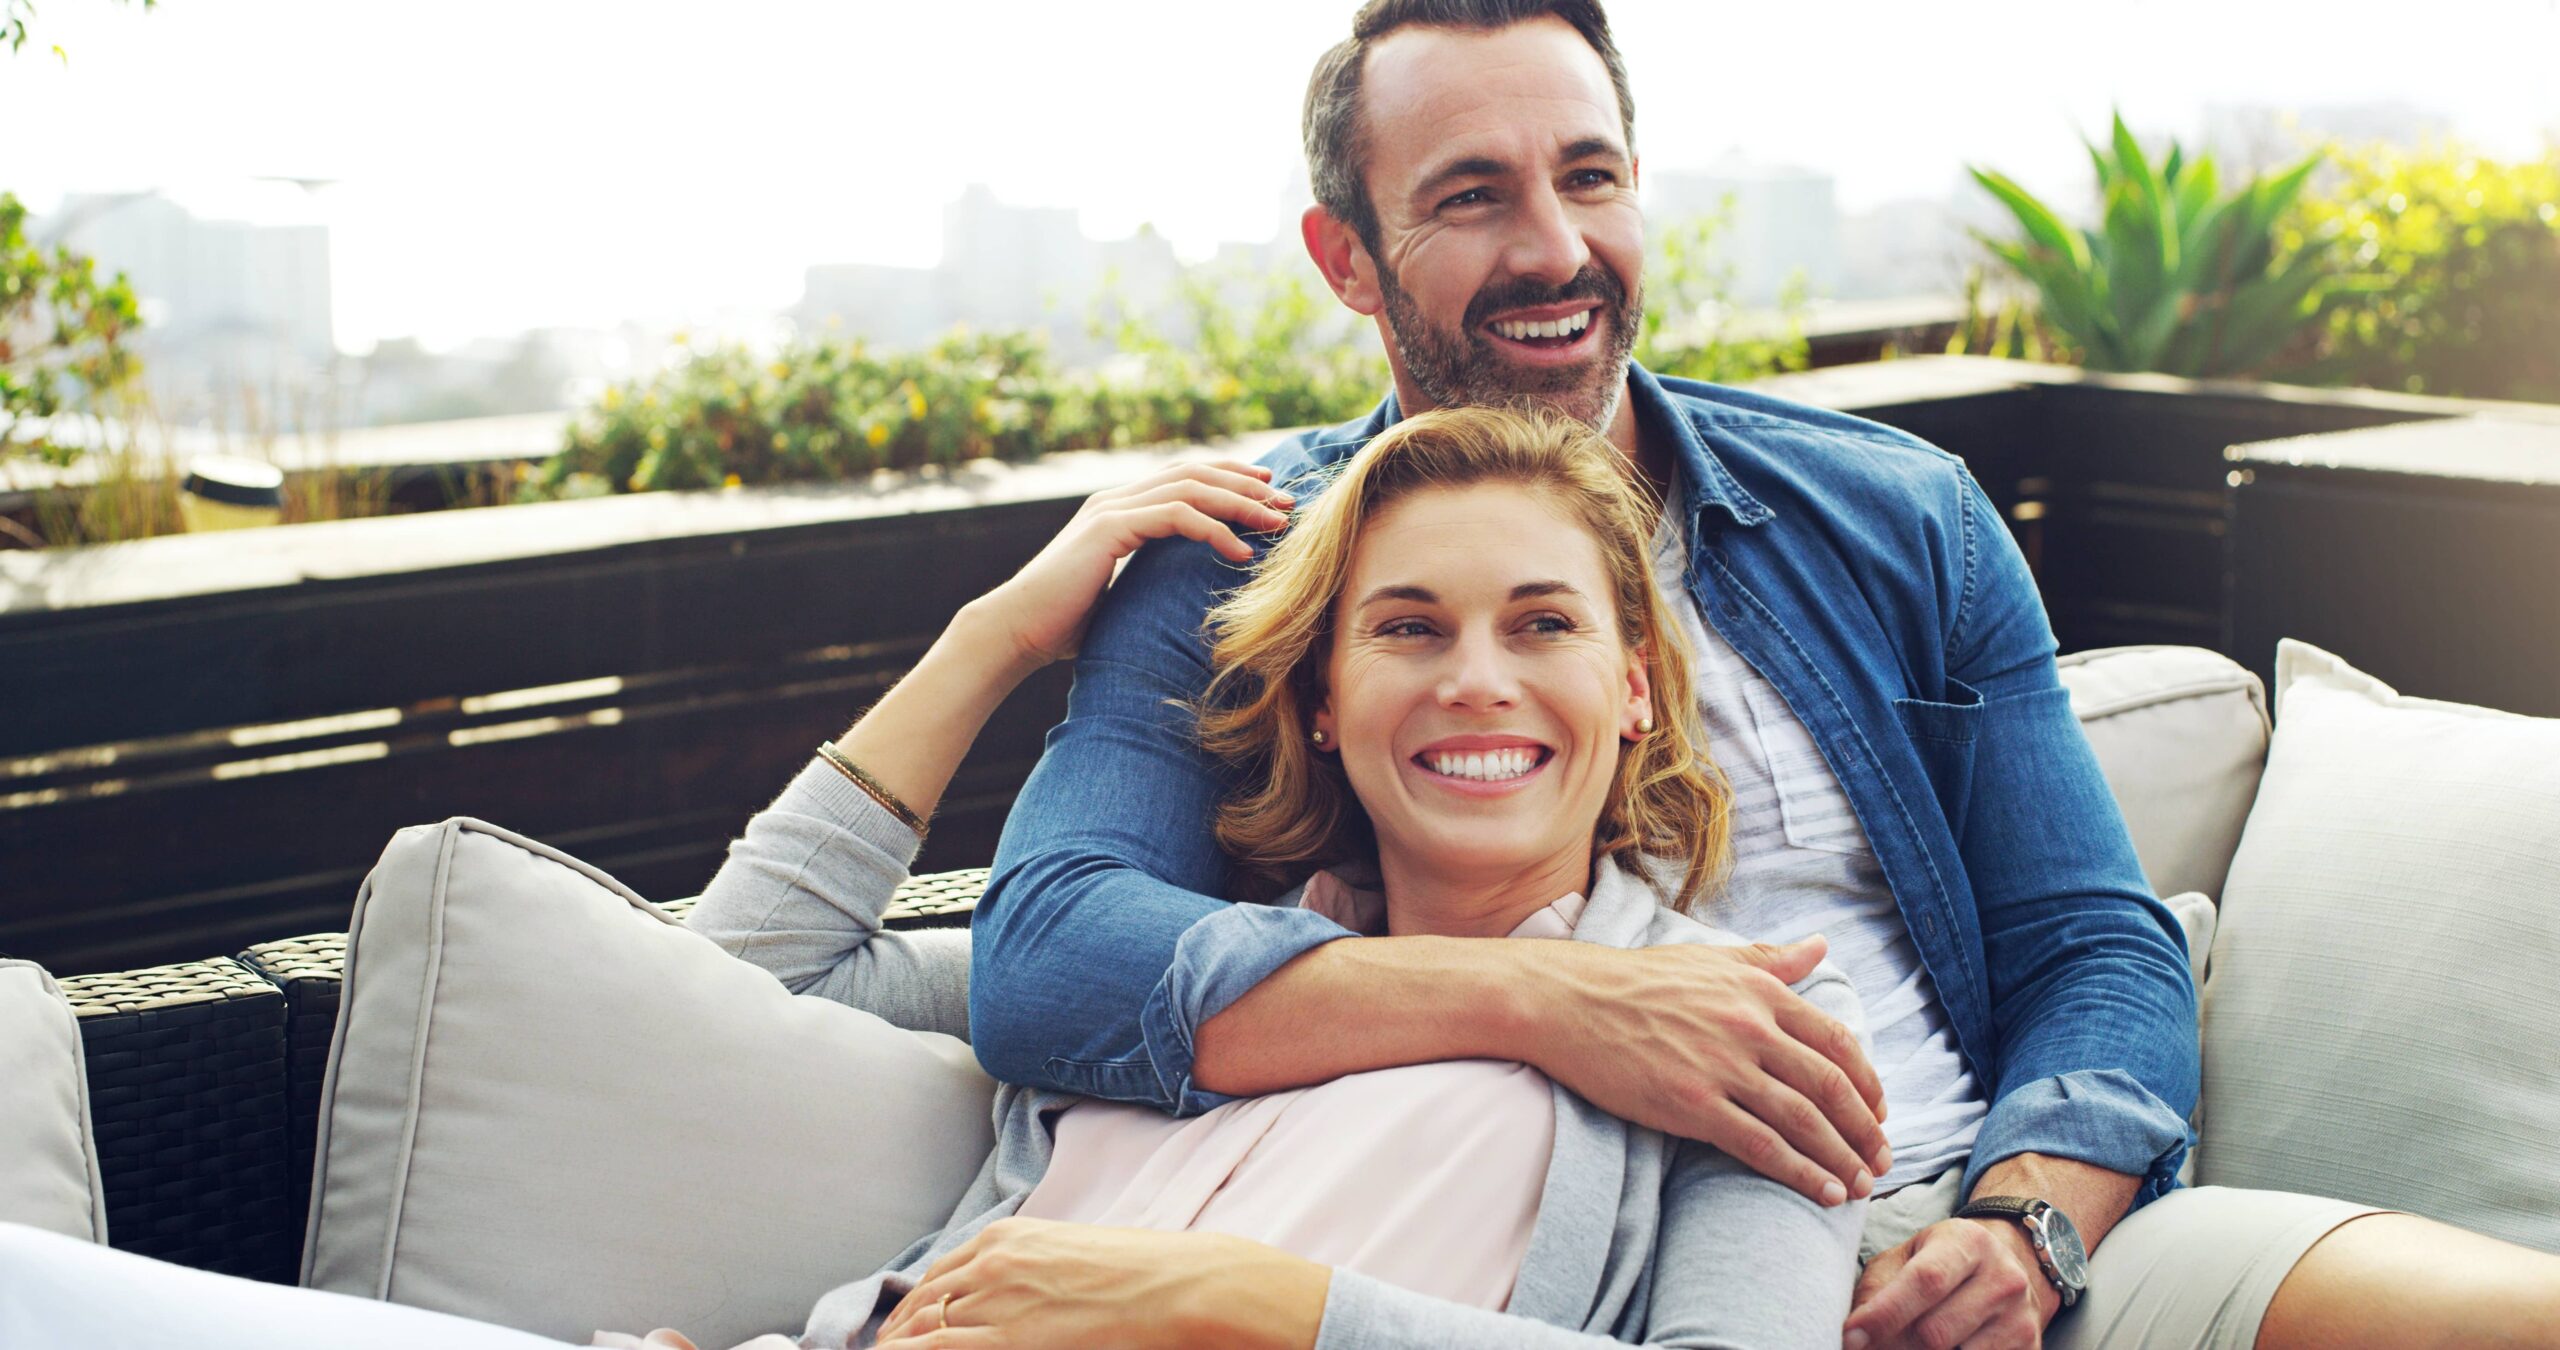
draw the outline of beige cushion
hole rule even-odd
[[[478,821],[459,819],[397,833],[362,889],[352,921],[343,1005],[326,1078],[305,1284],[465,1315],[583,1344],[593,1330],[675,1327],[714,1347],[769,1331],[798,1332],[814,1300],[838,1283],[867,1274],[945,1220],[991,1146],[991,1086],[961,1041],[899,1030],[841,1004],[790,995],[772,976],[727,954],[603,874],[556,850]]]
[[[2560,1251],[2560,722],[2402,696],[2319,649],[2287,641],[2278,652],[2276,729],[2264,780],[2222,897],[2205,998],[2204,1182],[2302,1191],[2408,1210],[2545,1250]]]
[[[2060,675],[2129,827],[2141,864],[2157,896],[2193,891],[2219,898],[2264,762],[2269,731],[2263,690],[2256,676],[2219,654],[2192,647],[2157,646],[2099,649],[2060,657]]]
[[[71,1007],[47,971],[32,962],[0,958],[0,1219],[101,1243],[107,1240],[103,1194],[86,1088],[81,1037]]]

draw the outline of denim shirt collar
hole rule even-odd
[[[1676,466],[1689,538],[1699,537],[1698,522],[1710,508],[1721,510],[1738,525],[1757,526],[1772,518],[1770,509],[1744,489],[1715,454],[1687,412],[1673,400],[1653,373],[1630,361],[1627,370],[1627,396],[1638,420],[1639,434],[1669,447],[1669,459]],[[1370,415],[1344,439],[1350,446],[1362,445],[1403,419],[1399,397],[1392,387]]]

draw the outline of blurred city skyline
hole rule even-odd
[[[388,24],[381,9],[296,0],[168,1],[149,13],[105,0],[54,0],[37,15],[26,50],[0,66],[0,124],[43,132],[15,138],[0,183],[42,213],[108,210],[107,194],[157,191],[204,218],[325,232],[326,343],[351,354],[404,338],[434,350],[541,328],[700,323],[806,309],[830,272],[929,268],[946,257],[953,207],[970,192],[1108,242],[1152,225],[1167,257],[1198,262],[1232,241],[1295,253],[1287,229],[1304,197],[1296,121],[1307,68],[1348,26],[1346,0],[1302,0],[1243,9],[1145,0],[1058,5],[512,4],[462,0]],[[2288,149],[2285,123],[2375,140],[2453,135],[2498,155],[2529,155],[2560,130],[2560,87],[2544,71],[2560,43],[2560,7],[2549,0],[2447,0],[2422,11],[2384,4],[2123,3],[2109,6],[1820,4],[1722,9],[1666,0],[1619,0],[1610,13],[1630,66],[1649,204],[1695,209],[1719,182],[1789,183],[1800,198],[1760,250],[1845,276],[1898,232],[1961,240],[1962,166],[1985,163],[2076,206],[2089,173],[2080,144],[2118,106],[2138,129],[2265,155]],[[1837,235],[1826,264],[1793,223],[1829,211]],[[1774,279],[1745,274],[1746,296]]]

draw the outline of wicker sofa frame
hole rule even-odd
[[[322,1082],[337,1019],[346,951],[345,933],[321,933],[260,943],[238,954],[130,971],[63,977],[59,981],[78,1018],[112,1246],[193,1267],[285,1284],[296,1283],[301,1265]],[[892,928],[966,927],[987,880],[986,868],[916,876],[899,888],[885,919]],[[689,897],[660,906],[681,919],[695,904]]]

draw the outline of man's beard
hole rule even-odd
[[[1385,312],[1408,376],[1435,407],[1504,406],[1526,403],[1559,413],[1605,433],[1623,395],[1627,363],[1635,341],[1642,291],[1632,296],[1611,272],[1591,262],[1560,288],[1520,279],[1479,293],[1469,305],[1460,332],[1436,330],[1388,268],[1378,271]],[[1605,344],[1587,362],[1572,366],[1522,366],[1507,360],[1482,327],[1496,313],[1576,300],[1599,301],[1595,322],[1606,322]]]

